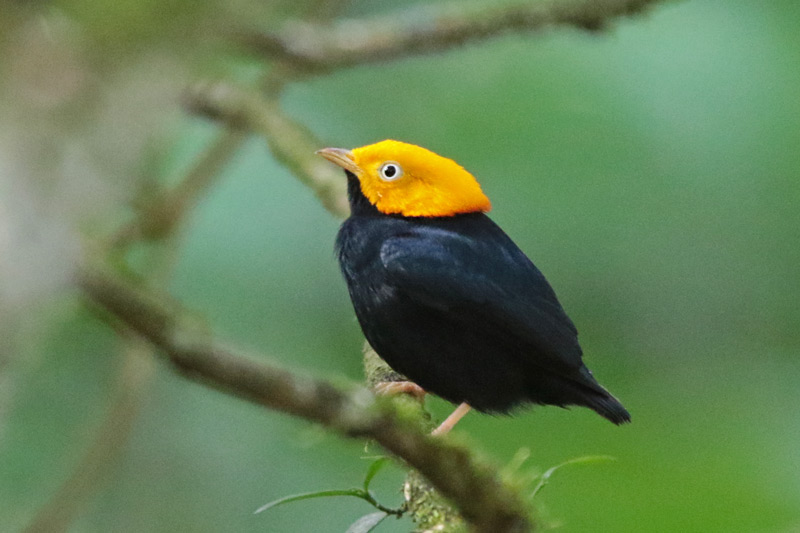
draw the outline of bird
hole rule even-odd
[[[334,246],[359,325],[368,343],[388,365],[422,389],[460,406],[434,433],[446,433],[470,409],[492,414],[513,414],[526,405],[585,406],[617,425],[631,420],[624,406],[598,383],[583,362],[578,333],[543,274],[502,229],[486,214],[492,206],[475,177],[454,161],[417,145],[389,139],[355,149],[323,148],[316,153],[344,169],[351,214],[340,227]]]

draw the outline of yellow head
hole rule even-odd
[[[450,216],[463,213],[490,211],[490,201],[483,193],[475,178],[457,163],[421,147],[392,140],[385,140],[378,143],[354,149],[325,148],[316,152],[354,174],[358,178],[363,195],[382,213],[429,217]]]

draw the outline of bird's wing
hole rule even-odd
[[[414,231],[387,239],[382,245],[380,256],[390,284],[421,305],[437,308],[443,311],[464,312],[470,316],[480,317],[481,323],[475,326],[497,328],[516,339],[524,346],[531,346],[531,364],[545,365],[552,370],[569,373],[582,367],[581,350],[577,340],[577,330],[563,310],[552,289],[542,274],[515,244],[497,227],[497,239],[476,239],[439,228],[427,227],[419,231]]]

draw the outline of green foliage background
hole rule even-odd
[[[534,409],[506,419],[470,414],[457,429],[498,462],[506,463],[521,446],[531,448],[531,466],[541,470],[579,455],[609,454],[617,462],[561,469],[540,496],[544,518],[564,531],[795,531],[800,525],[800,133],[800,4],[792,0],[765,2],[700,0],[660,5],[650,15],[621,21],[611,33],[589,34],[561,28],[537,36],[511,35],[448,53],[353,69],[291,85],[283,101],[287,110],[333,146],[354,147],[391,137],[420,144],[458,161],[477,176],[495,206],[492,215],[544,271],[579,328],[588,366],[630,409],[634,423],[617,429],[587,410]],[[358,486],[371,450],[180,379],[160,364],[131,434],[109,479],[73,527],[73,531],[342,531],[369,508],[359,500],[313,500],[251,515],[263,503],[295,492]],[[338,224],[300,183],[272,159],[261,138],[250,139],[191,217],[169,292],[201,315],[219,336],[304,372],[336,380],[360,381],[360,334],[331,250]],[[115,337],[68,293],[61,292],[15,314],[37,317],[14,322],[14,342],[3,367],[5,392],[0,419],[0,531],[18,531],[49,498],[78,462],[104,414],[120,359]],[[71,20],[92,60],[108,70],[142,58],[142,47],[188,66],[177,81],[220,75],[244,83],[255,78],[259,64],[207,39],[210,21],[278,26],[284,17],[301,13],[300,4],[104,2],[74,0],[48,6]],[[140,159],[152,176],[177,176],[208,143],[218,126],[184,115]],[[377,480],[386,504],[400,503],[398,471]],[[351,17],[398,7],[393,3],[351,2],[342,12]],[[94,220],[87,230],[99,235],[125,214],[122,208]],[[130,175],[108,175],[110,185],[125,190]],[[407,531],[410,525],[391,521],[378,531]],[[450,407],[434,398],[430,408],[441,417]],[[165,124],[138,124],[137,128],[162,132]]]

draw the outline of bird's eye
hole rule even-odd
[[[403,176],[403,172],[402,168],[398,163],[394,162],[386,162],[380,167],[379,172],[381,178],[385,181],[393,181],[398,179]]]

